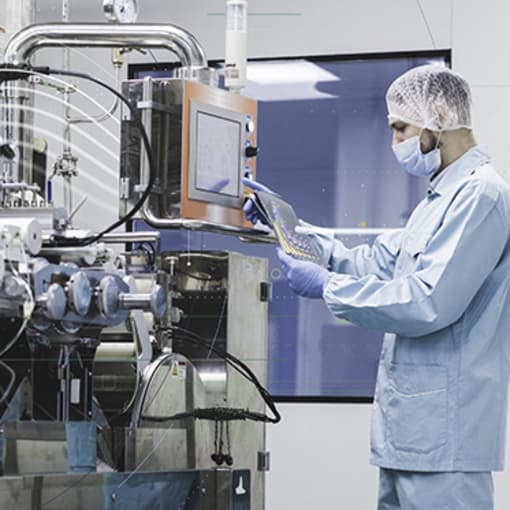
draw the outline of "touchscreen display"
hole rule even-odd
[[[224,118],[211,114],[199,111],[197,115],[197,138],[196,151],[195,184],[196,188],[203,191],[218,193],[234,197],[238,196],[240,172],[240,159],[241,127],[240,123],[233,120]]]

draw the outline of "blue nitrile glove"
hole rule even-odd
[[[311,298],[321,298],[325,287],[331,274],[327,269],[312,262],[305,261],[296,259],[285,253],[282,249],[278,247],[277,254],[282,265],[282,269],[288,280],[290,288],[300,296]]]
[[[255,205],[252,199],[248,198],[243,207],[247,220],[255,224],[259,221],[267,225],[266,219],[259,214]],[[256,191],[263,191],[269,193],[275,194],[274,192],[262,184],[251,180],[247,178],[242,178],[242,183],[247,187],[252,189]]]

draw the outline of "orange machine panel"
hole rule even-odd
[[[257,101],[195,82],[187,81],[184,83],[183,106],[182,141],[181,194],[181,214],[183,218],[211,221],[215,223],[233,225],[248,228],[254,227],[251,223],[246,221],[242,210],[189,198],[188,193],[189,186],[190,136],[190,105],[193,100],[223,108],[251,116],[256,127],[257,124]],[[256,167],[255,158],[251,158],[245,161],[244,167],[250,167],[254,180],[256,175]],[[258,130],[254,129],[253,133],[247,135],[252,146],[257,147],[256,133]]]

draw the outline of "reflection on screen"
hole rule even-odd
[[[197,125],[196,188],[205,191],[214,192],[237,197],[239,192],[240,166],[240,147],[241,127],[239,123],[234,121],[198,111]]]

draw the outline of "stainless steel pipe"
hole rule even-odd
[[[4,54],[4,62],[10,64],[21,64],[27,62],[34,53],[43,47],[101,47],[162,48],[170,51],[175,54],[183,66],[200,68],[207,67],[207,59],[204,51],[193,35],[182,28],[172,25],[146,24],[126,24],[118,25],[114,24],[74,23],[45,23],[28,26],[17,33],[8,41]]]

